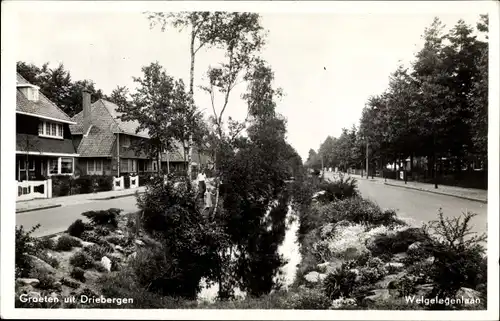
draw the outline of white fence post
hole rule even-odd
[[[124,187],[124,176],[118,177],[113,176],[113,190],[122,190]]]
[[[52,198],[52,179],[50,178],[46,180],[46,186],[47,194],[47,198]]]
[[[37,198],[48,198],[52,196],[52,188],[51,183],[48,179],[43,181],[29,181],[17,182],[18,193],[17,196],[17,201],[31,200]],[[43,191],[41,193],[39,187],[42,187]],[[49,187],[50,189],[50,195],[49,192]],[[50,187],[48,186],[50,182]]]
[[[139,176],[137,175],[135,176],[129,176],[130,188],[138,188],[139,184]]]

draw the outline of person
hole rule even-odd
[[[199,192],[199,196],[200,194],[203,198],[204,197],[206,189],[206,181],[205,183],[206,177],[205,172],[203,168],[198,175],[197,177]]]

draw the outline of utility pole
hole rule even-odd
[[[368,180],[369,172],[369,143],[367,139],[366,148],[366,176]]]

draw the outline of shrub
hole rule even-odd
[[[334,181],[326,182],[321,182],[319,185],[319,189],[325,191],[325,193],[317,198],[318,201],[325,203],[333,202],[337,200],[340,200],[353,197],[358,195],[357,187],[357,183],[355,178],[351,177],[344,178],[344,175],[340,175],[339,179]]]
[[[95,225],[107,225],[111,226],[115,228],[118,226],[118,216],[122,210],[114,208],[111,208],[107,210],[92,211],[88,211],[81,214],[86,217]]]
[[[74,181],[72,177],[66,176],[51,176],[52,184],[52,195],[53,197],[57,197],[71,195],[74,188]]]
[[[44,261],[50,265],[54,268],[58,268],[59,266],[59,262],[56,257],[49,256],[48,252],[45,250],[38,250],[36,254],[34,255]]]
[[[35,238],[30,235],[37,230],[41,226],[38,224],[28,231],[25,231],[22,225],[18,227],[16,225],[15,242],[15,273],[16,277],[27,277],[32,269],[32,265],[30,257],[26,255],[33,255],[37,252],[34,246],[35,242]]]
[[[96,192],[109,191],[111,191],[113,187],[113,178],[112,176],[108,176],[105,175],[101,176],[96,176],[94,177],[97,187],[97,188]]]
[[[404,230],[399,231],[393,234],[389,234],[381,235],[375,238],[373,242],[373,246],[371,250],[374,255],[390,254],[394,254],[402,252],[406,252],[409,246],[416,242],[428,243],[429,238],[423,229],[419,228],[409,228]]]
[[[328,309],[331,305],[331,301],[321,290],[317,289],[301,289],[299,292],[292,295],[286,300],[284,304],[286,308],[292,309],[315,310],[324,310]]]
[[[47,237],[41,237],[37,239],[36,243],[37,248],[42,249],[51,250],[55,249],[55,243],[51,238]]]
[[[356,273],[348,270],[345,264],[340,268],[333,273],[328,274],[323,283],[324,288],[326,294],[330,300],[336,299],[340,297],[350,297],[356,285]]]
[[[107,270],[101,262],[96,262],[94,266],[95,270],[102,273],[103,272],[107,272]]]
[[[486,284],[487,276],[486,269],[487,271],[486,261],[483,256],[486,250],[482,244],[486,239],[486,234],[479,235],[471,231],[470,221],[476,214],[468,212],[459,217],[449,218],[444,218],[442,210],[440,208],[438,212],[439,219],[431,222],[428,228],[433,230],[433,237],[432,242],[429,248],[435,259],[429,273],[430,276],[436,285],[431,295],[437,295],[441,297],[453,297],[461,287],[475,288],[480,284]]]
[[[83,251],[78,251],[80,252],[75,253],[70,259],[69,263],[75,267],[79,267],[83,269],[88,269],[93,267],[94,265],[94,261],[92,257],[87,253]]]
[[[123,175],[124,179],[124,188],[128,189],[129,187],[130,189],[130,174],[128,173],[126,173]]]
[[[110,234],[110,230],[107,228],[103,226],[97,226],[95,229],[95,233],[100,236],[106,236]]]
[[[92,192],[96,191],[95,181],[92,176],[80,176],[74,180],[74,185],[75,185],[78,192],[80,194],[92,193]]]
[[[89,254],[94,260],[98,260],[99,261],[101,260],[103,256],[105,256],[111,252],[113,251],[110,249],[100,245],[95,244],[90,246],[85,247],[83,251]]]
[[[74,289],[77,289],[80,285],[79,283],[63,277],[60,281],[62,285],[64,285]],[[81,277],[82,275],[83,277],[83,281],[81,282],[85,282],[84,271],[79,268],[74,268],[70,274],[73,275],[73,271],[76,269],[81,270],[83,273],[84,274],[80,274],[77,272],[75,273]]]
[[[402,278],[397,281],[395,285],[395,289],[398,290],[399,295],[403,297],[405,297],[414,294],[416,291],[416,283],[414,279],[409,277],[405,274]]]
[[[127,246],[129,243],[129,239],[125,237],[111,236],[110,236],[106,238],[107,241],[112,244],[119,245],[123,247]]]
[[[82,245],[81,241],[75,238],[68,235],[64,235],[60,236],[56,244],[55,249],[57,251],[70,251],[74,247],[81,247]]]
[[[76,237],[80,237],[83,232],[84,232],[86,228],[85,225],[81,219],[77,219],[68,227],[67,231],[69,235]]]
[[[86,280],[85,275],[85,270],[79,267],[74,267],[70,273],[70,276],[76,280],[81,281],[79,282],[85,283]]]
[[[55,289],[54,284],[56,281],[55,277],[51,276],[53,275],[43,274],[45,275],[40,275],[39,274],[38,279],[40,282],[37,287],[38,288],[44,290],[48,290]]]

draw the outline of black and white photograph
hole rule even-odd
[[[499,4],[495,1],[144,1],[3,1],[2,6],[1,198],[1,318],[124,319],[288,319],[499,320],[499,267]]]

